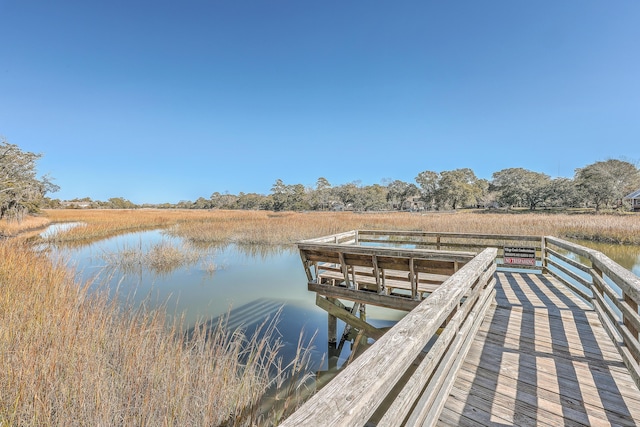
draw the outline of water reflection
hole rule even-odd
[[[150,308],[165,307],[171,318],[179,317],[184,320],[186,332],[198,322],[203,322],[212,327],[224,316],[228,316],[228,327],[241,328],[250,333],[265,319],[280,309],[278,329],[284,344],[283,356],[290,357],[294,354],[302,330],[307,340],[316,333],[315,341],[304,345],[313,345],[312,362],[320,371],[331,373],[349,360],[352,335],[343,345],[339,355],[328,351],[327,313],[316,305],[316,294],[307,290],[307,280],[295,246],[237,245],[197,245],[157,230],[122,235],[82,246],[62,249],[50,247],[51,256],[65,259],[77,273],[79,281],[92,281],[94,288],[107,289],[113,297],[124,302],[144,305]],[[170,247],[197,252],[198,256],[189,262],[172,264],[170,268],[157,268],[140,260],[155,247]],[[624,247],[612,245],[595,245],[589,242],[580,242],[604,253],[620,264],[640,275],[640,247]],[[404,316],[402,312],[371,306],[367,306],[366,321],[377,328],[388,328]],[[346,326],[340,319],[337,326],[338,337],[342,336]],[[121,256],[121,262],[109,262],[109,256]]]
[[[324,365],[323,370],[327,370],[327,313],[315,305],[315,294],[307,290],[307,280],[297,251],[294,246],[237,245],[194,245],[157,230],[123,235],[79,247],[61,249],[53,246],[49,248],[53,257],[62,258],[76,271],[79,280],[92,282],[95,289],[105,289],[116,299],[128,304],[142,304],[149,308],[166,307],[170,320],[181,317],[187,330],[200,321],[214,326],[220,318],[227,315],[230,329],[240,327],[250,332],[278,307],[281,311],[278,327],[284,344],[283,355],[287,357],[294,353],[302,330],[307,338],[316,334],[312,362]],[[147,254],[157,247],[185,248],[198,253],[198,258],[165,269],[155,267],[145,261]],[[404,313],[371,306],[367,308],[367,321],[377,327],[388,327],[401,318]],[[336,364],[341,367],[350,355],[350,346],[347,342]],[[338,330],[341,334],[346,325],[338,321]]]
[[[640,276],[640,246],[621,245],[617,245],[587,241],[575,241],[580,245],[594,249],[606,255],[611,259],[623,267],[633,272],[638,276]]]
[[[60,232],[63,232],[79,226],[86,225],[82,222],[67,222],[65,223],[58,223],[52,224],[47,227],[45,231],[39,233],[39,237],[46,240],[54,236]]]

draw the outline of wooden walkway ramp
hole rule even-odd
[[[465,426],[513,425],[522,426],[555,426],[640,425],[640,393],[621,357],[593,309],[552,276],[505,272],[497,272],[496,303],[490,309],[474,340],[457,376],[438,421],[438,425]]]
[[[359,356],[349,360],[338,374],[282,423],[281,427],[314,426],[523,426],[640,426],[640,278],[595,250],[551,236],[476,235],[449,233],[356,230],[297,243],[311,292],[315,292],[317,304],[328,312],[328,347],[340,349],[345,339],[368,346]],[[409,311],[401,320],[386,332],[366,322],[365,304]],[[345,332],[336,348],[336,319],[345,321]],[[355,328],[357,335],[347,334],[348,326]]]

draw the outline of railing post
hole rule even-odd
[[[591,289],[590,289],[592,294],[591,303],[594,309],[596,308],[596,304],[598,300],[596,296],[596,293],[604,299],[604,290],[601,288],[600,284],[604,279],[602,271],[595,266],[592,261],[592,271],[597,275],[600,280],[596,280],[595,278],[592,278]]]
[[[623,320],[624,326],[628,329],[630,333],[637,341],[639,336],[638,331],[633,325],[629,319],[623,314]],[[628,304],[631,309],[638,314],[638,305],[628,294],[623,292],[623,296],[624,302]],[[634,355],[636,362],[640,362],[640,357]]]
[[[547,271],[547,267],[546,246],[546,237],[542,235],[541,242],[541,260],[542,272],[544,275]]]

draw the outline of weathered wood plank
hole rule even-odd
[[[548,265],[553,266],[572,279],[583,286],[588,289],[590,288],[591,284],[587,279],[580,276],[563,265],[551,259],[548,259]],[[591,298],[586,298],[587,301]]]
[[[453,319],[457,309],[465,311],[464,304],[446,299],[432,306],[428,320],[413,318],[427,302],[437,303],[433,296],[447,296],[456,274],[438,283],[437,275],[450,276],[459,264],[467,264],[461,271],[467,271],[475,252],[435,251],[424,247],[480,247],[494,245],[494,257],[501,252],[500,246],[531,241],[542,261],[542,267],[550,276],[503,272],[507,265],[502,265],[498,275],[501,289],[496,299],[498,306],[471,337],[468,358],[449,358],[436,368],[435,379],[427,383],[427,391],[410,421],[418,421],[420,413],[440,414],[439,424],[468,425],[515,424],[520,425],[577,425],[634,424],[640,422],[640,368],[635,360],[640,354],[638,339],[640,280],[599,252],[554,237],[485,235],[450,233],[364,230],[300,243],[304,267],[329,262],[337,264],[324,270],[318,266],[315,282],[309,279],[309,289],[324,295],[384,306],[383,301],[411,303],[411,297],[419,296],[426,285],[434,292],[402,320],[413,319],[415,330],[406,326],[394,340],[388,334],[380,338],[367,352],[373,359],[358,358],[346,371],[349,390],[330,384],[317,394],[325,396],[301,409],[285,425],[309,424],[320,418],[323,425],[363,425],[411,363],[411,355],[397,349],[405,339],[415,353],[440,320]],[[402,242],[415,245],[418,249],[360,246],[370,241],[393,245]],[[326,279],[357,284],[355,289],[320,284],[324,273]],[[455,384],[445,382],[446,372],[457,373]],[[410,293],[406,298],[384,294],[393,290]],[[467,300],[472,300],[479,288],[465,290]],[[576,273],[574,269],[591,273],[592,282]],[[617,294],[603,277],[620,287],[622,294]],[[379,350],[371,352],[381,342],[392,355]],[[455,353],[464,333],[449,350]],[[406,418],[398,415],[393,419],[394,425]],[[439,411],[437,402],[445,402],[445,408]],[[576,260],[562,250],[581,256]],[[494,273],[486,270],[481,281]],[[464,323],[462,327],[465,331],[474,323]],[[582,286],[593,291],[594,296],[582,290]],[[616,308],[622,312],[622,317],[614,315]],[[451,335],[445,327],[443,336]]]
[[[367,357],[357,358],[337,377],[310,399],[298,410],[283,422],[282,426],[316,425],[321,424],[325,426],[364,425],[398,380],[432,337],[454,308],[456,308],[469,287],[493,261],[497,253],[496,249],[489,248],[470,261],[433,293],[410,312],[392,328],[393,333],[387,333],[370,347],[366,353]]]
[[[583,264],[570,258],[559,252],[547,247],[546,250],[547,255],[552,255],[560,260],[565,263],[573,267],[586,273],[590,273],[590,267]]]
[[[496,240],[498,241],[507,240],[539,242],[541,237],[537,236],[486,234],[473,234],[465,233],[443,232],[410,231],[400,230],[359,230],[359,235],[361,239],[367,236],[393,236],[432,237],[440,237],[466,239],[481,240]]]
[[[371,255],[376,254],[382,256],[405,258],[413,257],[417,258],[434,260],[467,262],[477,254],[473,252],[455,251],[442,251],[422,249],[406,249],[402,248],[355,246],[324,243],[298,243],[298,249],[309,252],[309,254],[328,254],[341,252],[355,254],[362,254]]]
[[[563,299],[553,298],[548,286],[559,285],[541,277],[519,278],[517,273],[498,273],[503,295],[514,297],[501,298],[501,303],[485,321],[476,337],[440,418],[440,424],[445,425],[452,420],[461,420],[461,425],[478,412],[485,426],[495,423],[511,424],[558,425],[634,425],[640,421],[640,391],[619,350],[600,325],[596,313],[603,315],[600,301],[596,298],[596,311],[589,310],[575,295],[561,293]],[[629,350],[622,348],[630,358]],[[465,395],[460,390],[469,390]]]
[[[308,284],[308,290],[329,297],[345,299],[350,301],[359,302],[365,304],[372,304],[382,307],[405,311],[412,311],[420,302],[406,297],[390,295],[380,295],[375,292],[369,292],[335,286],[318,284],[312,282]]]
[[[430,382],[416,405],[417,410],[412,413],[407,422],[408,426],[420,424],[433,425],[438,418],[446,402],[446,398],[451,390],[456,379],[458,371],[464,360],[479,328],[493,299],[494,294],[492,285],[490,290],[482,300],[478,301],[479,306],[477,312],[473,311],[469,314],[464,326],[460,331],[434,375],[434,380]]]
[[[489,305],[495,281],[485,290],[483,283],[465,302],[461,308],[448,323],[430,350],[427,356],[421,362],[414,373],[406,382],[396,399],[379,422],[378,426],[388,426],[399,425],[406,417],[429,379],[432,375],[443,355],[457,334],[467,334],[471,328],[471,323],[467,323],[463,329],[460,327],[471,311],[476,319],[484,315],[483,308]],[[485,293],[480,306],[473,306],[483,288]]]
[[[326,311],[333,316],[338,318],[358,329],[364,331],[365,335],[366,335],[377,340],[384,335],[384,331],[380,330],[369,324],[325,298],[319,295],[316,295],[316,305]]]

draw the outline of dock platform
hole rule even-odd
[[[439,426],[478,426],[501,425],[534,426],[579,426],[618,425],[631,426],[640,424],[640,393],[618,351],[602,326],[596,312],[566,287],[550,276],[531,274],[497,272],[496,304],[490,309],[471,346],[438,420]]]
[[[309,290],[316,293],[316,304],[328,312],[329,353],[341,350],[346,339],[363,349],[342,370],[282,423],[282,427],[306,425],[341,426],[635,426],[640,425],[640,278],[597,251],[551,236],[482,235],[412,231],[354,231],[303,241],[298,244]],[[367,322],[365,307],[369,304],[408,312],[389,331],[376,328]],[[345,321],[345,329],[338,344],[337,318]]]

